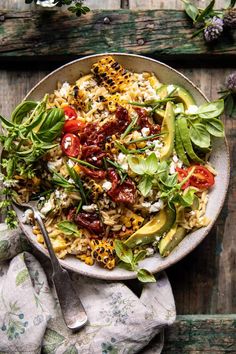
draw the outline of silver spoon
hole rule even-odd
[[[23,208],[28,208],[32,210],[34,214],[34,217],[38,224],[44,238],[49,254],[52,266],[53,272],[52,277],[55,287],[64,320],[68,328],[74,331],[79,329],[85,325],[87,321],[87,316],[83,306],[81,302],[76,293],[69,275],[67,271],[62,268],[54,252],[51,241],[41,216],[37,208],[37,201],[31,201],[28,203],[20,203],[14,199],[13,202],[16,206]]]

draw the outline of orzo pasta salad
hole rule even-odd
[[[2,167],[3,193],[7,198],[1,202],[1,207],[7,209],[7,221],[10,227],[15,227],[15,213],[10,207],[12,197],[18,201],[38,200],[38,208],[42,215],[54,249],[59,258],[73,255],[90,266],[96,263],[110,270],[119,265],[133,271],[139,261],[158,252],[165,258],[189,232],[207,225],[206,209],[209,188],[214,188],[216,172],[208,160],[212,150],[212,137],[223,137],[224,129],[219,117],[224,108],[222,100],[212,102],[197,106],[191,94],[184,88],[173,83],[167,84],[160,82],[155,74],[150,72],[137,73],[126,70],[111,55],[103,58],[93,65],[90,73],[78,78],[74,83],[58,83],[57,89],[52,93],[47,93],[41,102],[23,101],[14,111],[9,121],[1,117],[4,133],[1,138],[3,148],[2,157]],[[24,215],[24,223],[31,223],[38,242],[44,244],[43,238],[31,212],[27,210]]]

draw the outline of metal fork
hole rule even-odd
[[[53,249],[52,244],[45,226],[39,211],[37,207],[37,201],[31,201],[28,203],[20,203],[13,199],[13,203],[17,206],[21,208],[27,208],[32,210],[34,214],[34,217],[38,224],[44,238],[49,254],[52,266],[53,272],[52,277],[53,281],[61,308],[62,313],[65,323],[69,329],[75,331],[79,329],[85,325],[87,321],[87,316],[83,306],[75,291],[70,277],[67,271],[62,268],[58,260]]]

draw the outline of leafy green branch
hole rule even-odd
[[[137,277],[139,281],[147,283],[152,282],[156,282],[156,280],[154,276],[147,270],[143,268],[138,268],[138,263],[146,257],[147,253],[145,250],[140,250],[138,253],[134,254],[131,248],[127,247],[123,242],[119,240],[115,240],[114,245],[115,243],[115,248],[116,254],[120,261],[118,265],[120,267],[127,270],[136,272],[137,273]]]

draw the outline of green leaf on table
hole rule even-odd
[[[217,118],[214,118],[207,120],[205,124],[206,130],[212,135],[218,137],[223,137],[224,135],[224,126],[222,122],[218,119]]]
[[[61,221],[61,222],[57,224],[57,227],[67,235],[73,235],[77,237],[81,237],[81,233],[76,224],[70,221],[64,220],[66,221]]]
[[[204,119],[208,119],[213,118],[220,116],[220,114],[222,114],[224,110],[224,100],[222,99],[208,103],[206,103],[200,106],[197,112],[200,118]]]
[[[185,2],[184,7],[185,7],[185,11],[190,18],[191,18],[194,22],[199,14],[199,11],[197,7],[195,5],[188,2]]]
[[[133,254],[132,250],[121,241],[119,240],[115,240],[114,244],[115,246],[115,250],[117,255],[119,259],[125,263],[130,263],[131,265],[133,258]]]
[[[141,193],[144,197],[147,196],[150,191],[152,187],[152,182],[153,178],[152,176],[144,175],[141,179],[141,180],[138,185],[138,188]]]
[[[140,282],[149,283],[151,282],[152,283],[156,282],[156,280],[154,276],[149,271],[145,269],[139,269],[137,272],[137,277]]]
[[[197,146],[201,148],[205,148],[209,147],[211,142],[210,135],[205,126],[206,125],[204,125],[200,123],[195,123],[197,124],[192,124],[192,125],[189,130],[190,138],[193,143]]]

